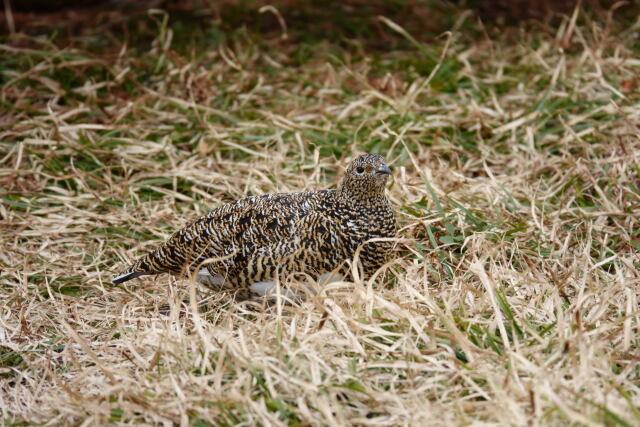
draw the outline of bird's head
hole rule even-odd
[[[374,197],[384,196],[384,190],[386,182],[391,173],[390,168],[386,165],[383,157],[376,154],[365,154],[354,159],[347,169],[340,188],[343,195],[358,199],[366,199]]]

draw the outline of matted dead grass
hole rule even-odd
[[[640,421],[640,280],[639,276],[640,120],[638,22],[629,27],[574,16],[553,30],[473,36],[478,26],[468,23],[431,43],[366,54],[356,40],[342,45],[233,30],[197,49],[173,49],[175,27],[165,26],[159,12],[148,25],[155,38],[150,53],[112,40],[103,54],[90,53],[91,38],[77,40],[77,47],[62,49],[43,39],[18,37],[3,43],[0,151],[0,415],[5,423],[112,424],[421,425],[502,424],[637,425]],[[111,277],[128,261],[146,252],[177,228],[219,203],[252,194],[333,186],[351,155],[367,150],[382,153],[395,170],[389,194],[401,222],[395,259],[372,281],[334,283],[302,302],[235,301],[229,294],[197,289],[193,283],[164,276],[110,286]],[[388,34],[402,36],[402,28],[382,19]]]

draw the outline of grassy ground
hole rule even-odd
[[[640,258],[640,104],[640,23],[591,19],[583,13],[550,26],[539,24],[507,30],[488,29],[464,12],[450,11],[443,20],[452,31],[446,35],[400,21],[370,18],[343,22],[328,9],[318,19],[282,12],[284,28],[273,11],[253,12],[261,26],[229,25],[238,17],[223,17],[217,24],[205,13],[196,24],[157,13],[96,25],[69,36],[60,30],[47,35],[4,37],[0,51],[0,420],[9,425],[25,423],[81,424],[112,423],[359,425],[441,424],[634,425],[640,424]],[[381,152],[395,168],[388,194],[400,220],[395,260],[372,282],[334,283],[315,297],[293,304],[234,301],[230,295],[197,289],[193,283],[164,276],[110,286],[110,279],[126,262],[144,253],[185,223],[221,203],[250,194],[333,187],[351,156],[363,152]],[[421,21],[424,9],[409,11]]]

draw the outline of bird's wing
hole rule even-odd
[[[231,203],[225,204],[194,221],[173,234],[165,243],[133,264],[121,275],[114,279],[115,284],[141,275],[168,272],[175,274],[182,274],[192,271],[207,259],[224,258],[221,262],[227,269],[232,268],[236,259],[232,254],[241,254],[244,258],[258,248],[270,245],[288,236],[293,225],[313,209],[313,204],[309,202],[313,193],[291,193],[249,197]]]
[[[335,219],[321,212],[313,211],[298,219],[288,231],[288,236],[259,248],[248,258],[243,271],[239,271],[245,282],[257,282],[271,279],[278,275],[283,276],[291,273],[302,272],[315,276],[331,271],[342,263],[348,256],[348,250],[347,243]]]

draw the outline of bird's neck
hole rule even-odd
[[[353,189],[346,186],[341,186],[337,191],[338,198],[344,203],[358,205],[356,206],[369,207],[379,205],[387,205],[388,203],[384,193],[384,188],[380,189],[371,189],[361,188]]]

